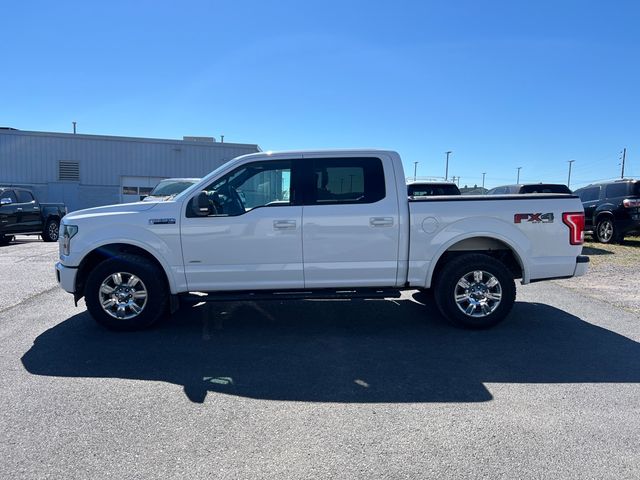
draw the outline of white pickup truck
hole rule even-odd
[[[96,321],[110,328],[127,329],[146,327],[178,308],[181,300],[214,301],[304,298],[396,297],[404,290],[433,289],[435,301],[444,316],[458,326],[485,328],[496,324],[507,316],[515,300],[515,278],[523,283],[584,275],[589,259],[582,255],[584,216],[581,200],[571,195],[551,194],[488,196],[452,196],[408,197],[401,158],[396,152],[373,150],[335,150],[252,154],[234,158],[180,194],[157,202],[142,202],[95,208],[70,213],[61,220],[60,262],[56,264],[57,278],[63,289],[73,294],[76,302],[84,296],[88,310]]]

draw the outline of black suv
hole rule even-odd
[[[488,191],[486,195],[515,194],[551,193],[564,194],[572,194],[571,190],[566,185],[560,184],[546,184],[541,183],[537,184],[523,184],[507,185],[496,187]]]
[[[589,185],[573,192],[581,198],[585,212],[585,230],[591,232],[596,241],[603,243],[623,242],[625,234],[634,233],[640,233],[640,180],[625,179]]]

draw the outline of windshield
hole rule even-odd
[[[194,180],[163,180],[151,191],[150,196],[156,196],[161,197],[175,195],[182,192],[189,187],[197,182]]]

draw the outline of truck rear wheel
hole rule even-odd
[[[108,328],[118,330],[134,330],[148,327],[155,323],[166,313],[169,295],[163,271],[154,263],[146,258],[135,255],[124,255],[106,260],[99,264],[88,276],[85,289],[85,301],[87,308],[94,319],[100,324]]]
[[[512,274],[502,262],[490,256],[481,254],[465,254],[451,260],[443,267],[435,281],[434,296],[438,307],[443,316],[455,325],[467,328],[481,329],[491,327],[504,320],[512,308],[515,300],[515,285]]]
[[[14,240],[14,236],[12,235],[0,235],[0,246],[8,245],[10,243]]]
[[[42,236],[45,242],[54,242],[58,241],[59,235],[59,227],[60,221],[56,218],[51,218],[47,220],[44,228]]]

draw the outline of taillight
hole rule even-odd
[[[584,212],[566,212],[562,214],[563,223],[569,227],[570,233],[569,241],[571,245],[582,245],[584,242],[584,233],[585,219]]]
[[[623,202],[623,207],[626,208],[633,208],[640,207],[640,199],[624,199]]]

